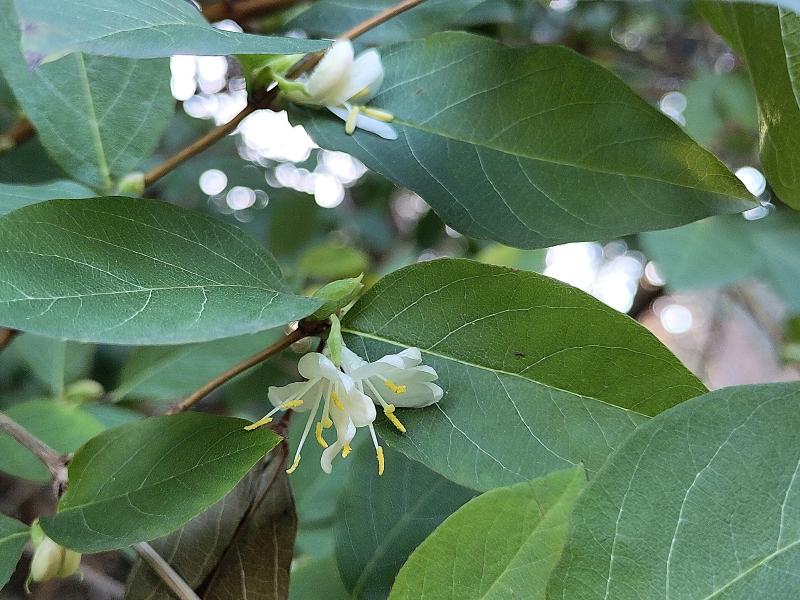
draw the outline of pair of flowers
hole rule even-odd
[[[397,139],[397,131],[389,124],[394,118],[392,114],[366,105],[377,93],[384,80],[384,70],[379,53],[374,49],[365,50],[356,57],[352,43],[346,39],[334,43],[310,75],[301,77],[298,81],[287,80],[281,73],[272,73],[274,78],[286,99],[299,104],[326,108],[345,121],[345,131],[351,135],[359,128],[390,140]]]
[[[379,476],[384,472],[384,451],[378,442],[373,424],[377,414],[376,406],[380,406],[386,416],[401,433],[407,431],[395,413],[396,408],[421,408],[439,401],[444,393],[434,382],[439,378],[434,369],[422,364],[421,352],[416,348],[409,348],[399,353],[385,356],[374,362],[365,361],[343,345],[340,368],[328,356],[315,352],[304,355],[298,363],[298,370],[307,381],[293,383],[280,387],[270,386],[268,396],[275,408],[264,417],[245,428],[251,430],[270,422],[274,414],[281,410],[290,410],[309,413],[292,465],[287,472],[292,473],[299,465],[302,450],[321,407],[322,411],[315,427],[315,439],[324,449],[321,459],[321,468],[327,473],[331,472],[333,459],[340,453],[345,458],[350,452],[350,445],[359,428],[368,427],[377,456]],[[325,438],[325,430],[335,426],[336,440],[330,445]]]

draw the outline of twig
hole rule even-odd
[[[175,414],[189,409],[209,394],[239,374],[268,359],[301,339],[322,333],[329,325],[324,321],[301,321],[297,328],[287,334],[267,348],[255,354],[227,370],[210,381],[169,409],[166,414]]]
[[[193,590],[177,572],[147,543],[138,543],[133,545],[134,549],[139,555],[153,570],[160,578],[180,600],[200,600]]]
[[[299,0],[248,0],[232,1],[228,0],[215,3],[204,7],[202,12],[207,21],[214,22],[226,19],[231,19],[235,21],[247,19],[253,17],[269,14],[296,4]]]
[[[20,332],[16,330],[7,328],[0,328],[0,351],[6,348],[10,343]]]
[[[154,167],[145,174],[144,181],[145,187],[149,187],[188,159],[198,154],[229,134],[233,132],[244,119],[257,110],[270,107],[278,92],[277,87],[254,99],[239,113],[229,122],[212,130],[188,146]],[[353,39],[382,24],[392,18],[420,4],[426,0],[403,0],[357,25],[338,36],[338,39]],[[312,68],[321,58],[322,54],[315,54],[300,63],[288,73],[289,77],[295,77]]]
[[[35,131],[31,122],[26,118],[22,117],[7,131],[0,136],[0,153],[11,150],[35,135]]]
[[[68,477],[67,464],[69,459],[68,455],[61,455],[5,414],[0,411],[0,428],[22,445],[29,450],[48,468],[53,480],[54,491],[57,497],[61,496],[66,488]]]

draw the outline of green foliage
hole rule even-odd
[[[68,180],[59,180],[48,183],[31,185],[0,183],[0,216],[22,207],[39,202],[55,198],[86,198],[94,196],[93,191],[78,183]]]
[[[29,61],[51,60],[61,55],[79,50],[93,54],[137,58],[167,57],[178,54],[215,55],[238,54],[291,54],[324,49],[328,44],[320,41],[252,35],[220,30],[210,26],[193,4],[183,0],[15,0],[21,18],[25,24],[22,47]]]
[[[369,267],[369,257],[359,249],[334,243],[329,243],[312,247],[302,254],[298,261],[297,268],[298,273],[309,278],[325,280],[349,278],[357,277]]]
[[[29,531],[27,526],[15,520],[4,515],[0,514],[0,588],[5,585],[8,580],[11,576],[29,538]]]
[[[798,579],[789,573],[797,573],[799,559],[800,501],[795,485],[800,457],[796,436],[800,421],[797,405],[800,395],[800,386],[794,383],[721,389],[678,406],[639,428],[601,471],[577,502],[565,551],[548,589],[548,598],[577,600],[602,597],[624,600],[635,598],[794,598],[800,594]]]
[[[645,419],[706,390],[645,328],[582,292],[542,276],[460,260],[439,260],[407,267],[387,277],[370,289],[346,315],[342,327],[349,347],[371,360],[410,346],[420,347],[425,361],[436,369],[446,393],[442,401],[428,408],[397,412],[409,431],[400,436],[387,421],[379,424],[387,443],[460,484],[481,490],[528,480],[582,462],[590,472],[596,471],[608,456]]]
[[[534,600],[544,600],[546,583],[560,555],[566,535],[569,516],[575,501],[586,483],[583,468],[577,468],[553,473],[543,478],[490,491],[472,500],[445,520],[415,551],[398,575],[389,600],[415,600],[448,598],[497,600],[518,597]]]
[[[91,345],[78,343],[43,337],[31,334],[24,334],[13,343],[13,350],[35,377],[45,385],[50,393],[59,399],[64,397],[66,385],[88,374],[88,370],[95,352],[95,347]]]
[[[483,38],[459,33],[447,33],[386,49],[383,54],[387,76],[382,91],[371,103],[394,114],[400,140],[387,141],[365,131],[346,136],[340,122],[317,110],[296,111],[314,138],[323,146],[349,152],[377,171],[422,195],[448,224],[464,234],[526,248],[544,247],[568,241],[600,239],[641,231],[671,227],[717,213],[739,212],[756,205],[744,187],[715,157],[690,140],[677,125],[647,105],[612,74],[565,48],[507,49]]]
[[[379,479],[374,448],[369,444],[362,444],[350,459],[354,461],[347,485],[347,491],[338,507],[338,520],[336,540],[336,553],[342,580],[354,598],[373,599],[386,598],[398,571],[412,551],[448,516],[472,497],[474,493],[453,483],[398,453],[390,450],[386,453],[386,472]]]
[[[60,500],[57,515],[42,519],[42,527],[50,537],[65,546],[81,552],[95,552],[120,548],[139,542],[156,538],[172,531],[216,502],[231,490],[259,459],[281,439],[267,430],[244,431],[245,420],[196,413],[156,417],[112,429],[96,437],[79,449],[69,466],[69,488]]]
[[[0,249],[11,257],[0,266],[0,302],[3,324],[43,334],[83,341],[136,344],[175,344],[227,337],[274,327],[307,315],[320,305],[319,301],[297,297],[289,292],[272,257],[239,230],[208,217],[161,202],[123,198],[98,198],[81,202],[55,200],[26,207],[0,218]]]

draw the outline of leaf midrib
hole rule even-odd
[[[111,175],[102,139],[90,84],[86,67],[83,53],[75,53],[75,58],[78,70],[79,77],[84,94],[87,112],[87,121],[92,138],[94,142],[94,147],[97,160],[97,166],[104,185],[104,189],[110,189],[111,185]]]

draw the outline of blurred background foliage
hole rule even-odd
[[[420,197],[367,172],[360,162],[345,154],[321,149],[282,112],[261,111],[248,118],[237,132],[161,179],[148,194],[187,207],[207,211],[236,225],[263,242],[284,266],[289,282],[308,294],[330,280],[365,273],[365,284],[406,264],[447,255],[545,273],[585,290],[650,327],[710,388],[795,378],[800,353],[800,305],[800,220],[774,198],[758,167],[756,106],[749,79],[740,61],[700,17],[691,1],[488,0],[471,2],[448,26],[493,36],[509,45],[563,44],[609,68],[728,164],[763,202],[743,215],[716,217],[676,229],[613,240],[569,244],[544,250],[522,250],[465,238],[443,224]],[[201,344],[130,349],[54,341],[26,334],[18,337],[0,359],[0,407],[59,451],[70,451],[106,427],[158,411],[272,341],[280,332],[273,331]],[[240,110],[247,100],[241,66],[231,57],[173,57],[171,87],[177,111],[151,161],[154,165]],[[293,480],[299,518],[298,572],[307,573],[292,590],[292,598],[310,598],[322,573],[334,599],[337,574],[332,556],[337,540],[336,517],[349,509],[335,498],[349,477],[366,478],[356,459],[341,463],[330,478],[314,467],[315,456],[307,456]],[[267,386],[288,381],[293,374],[293,356],[282,356],[239,377],[204,401],[209,409],[259,417],[264,412]],[[53,582],[36,587],[33,598],[120,598],[130,558],[116,554],[87,557],[84,582]],[[15,451],[10,442],[0,447],[0,484],[0,511],[28,518],[42,512],[39,482],[11,479],[31,457]],[[317,18],[319,3],[299,2],[277,12],[239,22],[224,20],[220,26],[264,33],[288,30],[300,35],[330,35],[343,25]],[[38,183],[64,176],[33,136],[11,150],[0,146],[0,182]],[[365,41],[378,43],[431,32],[422,18],[403,28],[377,28]],[[0,132],[12,129],[21,114],[7,85],[0,79]],[[25,564],[0,598],[20,598]],[[392,456],[394,477],[408,469],[424,469],[399,455]],[[399,554],[418,542],[395,538]],[[101,383],[102,389],[81,383],[87,378]]]

